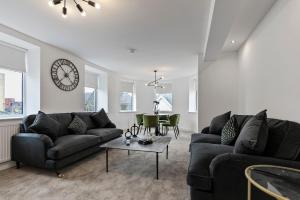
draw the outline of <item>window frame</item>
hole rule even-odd
[[[25,74],[26,72],[14,70],[15,69],[11,69],[8,67],[4,67],[0,66],[0,70],[1,69],[21,74],[21,81],[22,85],[21,90],[22,108],[22,114],[17,114],[9,115],[11,114],[1,115],[0,113],[0,121],[7,120],[20,119],[24,118],[25,115],[26,117],[26,102],[25,91],[26,81],[25,83],[26,78]],[[4,95],[4,100],[5,98],[5,93]]]
[[[189,113],[197,113],[198,111],[198,86],[197,82],[198,84],[198,80],[197,78],[193,78],[190,80],[189,89]],[[195,96],[194,96],[192,100],[191,98],[191,92],[193,91]],[[191,103],[195,103],[194,104],[193,108],[196,108],[192,110]]]
[[[160,103],[158,106],[159,112],[164,113],[172,113],[173,111],[173,92],[166,92],[168,93],[165,92],[163,93],[157,93],[157,95],[160,95],[171,94],[172,99],[171,106],[171,110],[161,110],[160,107]],[[157,97],[158,99],[158,96]]]
[[[86,105],[87,107],[86,100],[85,98],[84,105],[84,111],[87,112],[96,112],[97,110],[97,88],[87,87],[85,85],[84,90],[84,94],[86,94],[86,90],[87,88],[89,89],[93,89],[94,91],[94,110],[86,110]]]
[[[132,113],[137,112],[136,107],[137,102],[136,99],[136,83],[135,81],[125,80],[121,80],[120,82],[120,86],[123,83],[132,83],[132,93],[130,92],[122,91],[120,88],[119,95],[119,112],[122,113]],[[130,110],[122,110],[121,107],[121,93],[125,93],[124,92],[133,94],[132,95],[131,101],[132,107],[131,105],[132,109]]]

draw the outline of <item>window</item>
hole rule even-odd
[[[97,69],[87,66],[86,65],[85,78],[85,111],[90,112],[98,111],[99,110],[103,108],[104,108],[105,111],[108,111],[108,101],[107,80],[107,76],[106,72],[101,71]]]
[[[123,112],[129,112],[136,111],[136,103],[135,86],[134,82],[131,82],[121,81],[120,99],[120,111]]]
[[[95,88],[93,88],[85,87],[85,111],[89,112],[93,112],[96,111],[96,92]]]
[[[23,74],[22,72],[18,72],[11,70],[0,68],[0,117],[15,117],[23,115]]]
[[[193,79],[191,79],[189,85],[189,112],[197,112],[198,107],[197,104],[198,106],[197,100],[198,102],[198,94],[197,79],[195,78]]]
[[[164,88],[158,89],[157,91],[156,98],[159,103],[158,107],[159,111],[164,112],[172,112],[172,107],[173,103],[172,96],[172,85],[170,84],[164,84]]]

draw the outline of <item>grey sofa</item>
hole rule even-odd
[[[62,129],[63,129],[54,141],[49,137],[47,135],[31,132],[28,128],[35,120],[36,115],[30,115],[24,118],[20,128],[20,133],[12,137],[12,160],[16,162],[18,168],[20,167],[20,163],[36,167],[50,169],[56,171],[59,177],[60,175],[59,170],[68,165],[99,151],[100,151],[100,144],[121,136],[124,130],[119,129],[111,122],[107,124],[104,128],[97,128],[90,116],[93,112],[82,112],[80,113],[66,113],[48,114],[48,116],[60,122]],[[76,135],[71,132],[68,127],[75,114],[81,118],[86,123],[87,127],[86,135]]]
[[[191,193],[191,200],[238,200],[247,199],[247,182],[244,171],[249,165],[264,164],[277,165],[300,169],[300,124],[289,121],[274,119],[268,119],[269,133],[268,141],[263,155],[259,156],[255,155],[237,154],[233,153],[234,145],[221,145],[221,135],[209,134],[209,126],[201,131],[203,133],[193,134],[191,138],[190,151],[191,152],[187,178],[187,182],[190,187]],[[251,116],[243,115],[234,115],[237,123],[237,130],[240,131]],[[254,189],[253,194],[253,198],[259,200],[264,200],[273,199]]]

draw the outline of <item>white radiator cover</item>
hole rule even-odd
[[[20,125],[18,124],[1,124],[0,127],[0,163],[3,163],[11,160],[11,140],[12,136],[18,133]]]

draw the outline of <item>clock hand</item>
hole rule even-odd
[[[65,74],[69,74],[61,67],[63,66],[59,66],[63,71]]]
[[[70,78],[69,76],[67,77],[71,83],[71,85],[74,84]]]
[[[58,80],[59,85],[64,78],[65,80],[65,77],[61,78],[63,79]]]
[[[73,69],[71,70],[66,74],[69,74],[75,70]]]

